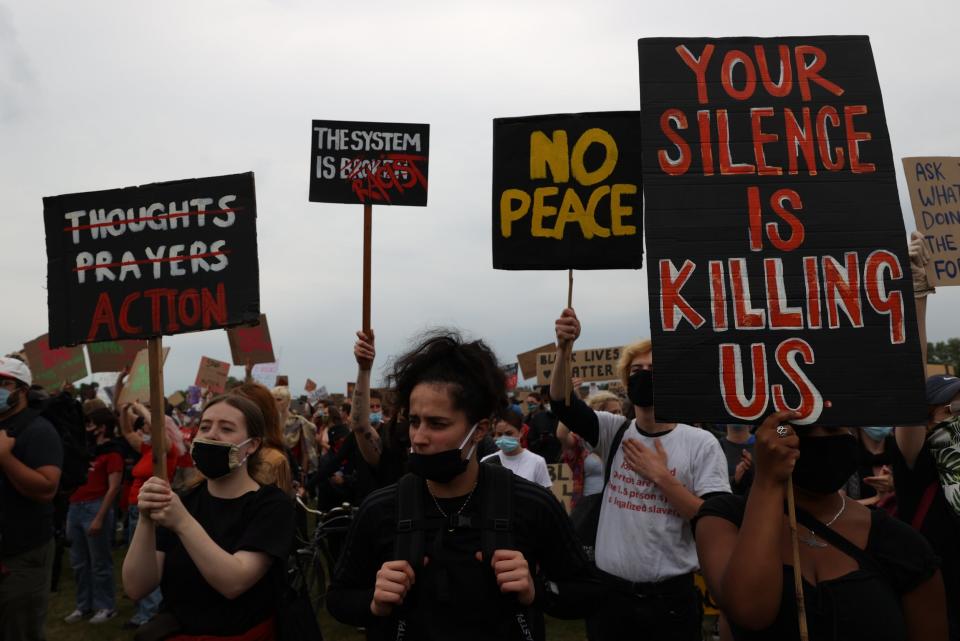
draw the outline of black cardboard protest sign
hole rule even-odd
[[[48,264],[48,306],[51,346],[121,339],[144,338],[251,323],[259,318],[259,301],[254,174],[240,174],[178,181],[43,198]]]
[[[923,379],[908,258],[891,151],[878,80],[868,37],[831,37],[739,38],[660,38],[639,40],[640,80],[644,136],[643,159],[651,325],[655,365],[655,415],[661,421],[757,422],[770,412],[789,408],[801,412],[800,424],[845,425],[906,424],[924,421]]]
[[[643,252],[643,225],[640,156],[640,112],[599,112],[494,119],[492,224],[494,269],[584,269],[641,268]]]
[[[309,200],[315,202],[390,205],[427,206],[429,139],[429,124],[389,123],[313,120],[312,134]]]

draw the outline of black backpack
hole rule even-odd
[[[32,402],[29,407],[22,412],[23,417],[19,423],[24,430],[38,415],[50,422],[56,430],[61,440],[63,451],[63,459],[58,494],[68,496],[87,482],[87,477],[92,457],[92,450],[88,447],[84,417],[81,404],[64,391],[45,400]]]
[[[423,559],[426,553],[426,532],[446,527],[478,527],[481,531],[481,550],[484,561],[489,563],[496,549],[514,549],[512,510],[514,473],[505,466],[483,463],[485,485],[480,511],[480,524],[475,523],[471,517],[453,513],[446,519],[439,517],[429,519],[425,517],[421,478],[411,473],[406,474],[397,482],[397,495],[398,515],[394,558],[407,561],[416,573],[423,565]],[[529,641],[534,641],[525,616],[519,609],[515,616],[522,634]],[[398,633],[402,636],[406,624],[401,620]]]

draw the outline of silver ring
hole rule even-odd
[[[778,438],[786,438],[789,434],[789,428],[783,425],[781,425],[776,428]]]

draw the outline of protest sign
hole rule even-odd
[[[937,363],[926,363],[926,376],[928,377],[940,374],[941,375],[953,375],[956,373],[954,368],[951,364]]]
[[[524,379],[534,378],[537,374],[537,360],[538,354],[550,351],[555,351],[556,347],[555,343],[548,343],[539,347],[517,355],[517,359],[520,371]]]
[[[187,400],[185,396],[182,392],[178,391],[168,397],[167,400],[172,407],[178,407]]]
[[[138,352],[146,347],[146,343],[142,341],[130,340],[132,341],[106,341],[87,344],[87,352],[90,362],[91,372],[118,372],[131,365]]]
[[[230,364],[226,362],[203,356],[201,358],[199,367],[195,382],[195,385],[206,389],[214,394],[220,394],[224,392],[229,373]]]
[[[266,315],[260,313],[257,324],[232,327],[227,330],[228,340],[230,346],[233,365],[245,365],[249,362],[255,364],[275,362],[275,358]]]
[[[256,238],[256,210],[253,173],[245,173],[43,198],[48,266],[48,306],[51,346],[58,346],[128,338],[146,338],[253,322],[259,315],[258,264]]]
[[[506,390],[511,391],[516,388],[518,381],[518,363],[513,363],[513,364],[501,366],[506,378]]]
[[[202,396],[202,392],[201,387],[194,385],[188,387],[187,392],[187,400],[190,405],[194,406],[200,403]]]
[[[552,490],[555,496],[564,506],[568,513],[571,511],[574,492],[574,488],[572,472],[569,466],[565,463],[547,464],[548,471],[552,482]]]
[[[427,196],[429,141],[429,124],[387,123],[313,120],[309,197],[310,202],[393,205],[426,206]]]
[[[267,387],[274,386],[279,369],[279,363],[262,363],[255,365],[252,369],[251,375],[255,381]]]
[[[640,112],[598,112],[494,119],[493,152],[493,266],[497,269],[578,269],[641,268],[643,253],[643,232],[640,155]]]
[[[304,391],[311,392],[315,391],[317,388],[316,382],[309,378],[307,378],[304,387]]]
[[[608,347],[604,348],[577,350],[571,353],[571,377],[585,382],[594,381],[610,381],[618,378],[617,366],[620,357],[621,347]],[[549,385],[556,358],[556,351],[549,351],[537,355],[537,384],[542,385]]]
[[[127,403],[140,402],[145,403],[150,402],[150,395],[149,350],[145,348],[138,352],[131,366],[130,371],[119,397],[116,401],[116,406],[121,406]],[[165,362],[170,349],[163,346],[161,365]]]
[[[24,355],[30,368],[34,385],[39,385],[49,391],[58,390],[66,383],[72,383],[77,380],[86,377],[88,373],[82,347],[75,347],[51,349],[47,335],[46,334],[24,344]]]
[[[646,239],[655,381],[655,417],[662,422],[757,423],[771,412],[788,409],[800,412],[796,423],[835,426],[914,424],[925,420],[924,391],[909,264],[888,131],[869,39],[857,36],[771,38],[655,38],[639,40],[640,82],[644,132],[643,159]]]
[[[289,380],[287,375],[277,375],[275,381],[275,386],[280,387],[289,387]]]
[[[934,286],[960,285],[960,157],[911,157],[902,159],[917,229],[923,234],[925,243],[933,256],[927,267],[928,281]]]

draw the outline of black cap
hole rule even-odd
[[[938,374],[928,378],[926,382],[926,396],[928,405],[939,405],[949,403],[960,391],[960,377]]]

